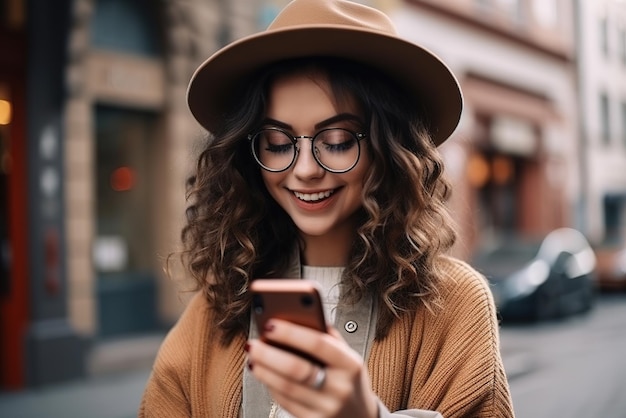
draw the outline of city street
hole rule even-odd
[[[592,295],[587,277],[609,287],[625,283],[626,225],[626,0],[53,0],[0,0],[0,418],[135,418],[159,348],[197,286],[204,289],[214,273],[226,281],[247,271],[274,277],[289,260],[317,266],[360,267],[364,280],[394,280],[365,272],[386,266],[393,274],[412,263],[420,271],[442,251],[468,263],[488,280],[503,317],[553,318],[567,311],[585,313],[532,323],[488,322],[492,346],[460,345],[498,359],[497,336],[517,418],[626,418],[626,291]],[[461,374],[448,372],[450,382],[433,379],[433,371],[418,382],[433,380],[432,392],[456,397],[452,382]],[[223,314],[246,286],[219,291]],[[468,362],[466,355],[441,351],[430,360]],[[441,341],[468,343],[459,333],[441,329]],[[481,402],[473,389],[450,404]],[[212,362],[204,382],[217,387]],[[372,283],[373,292],[393,288],[394,283]],[[366,227],[369,242],[350,241]],[[407,337],[427,346],[432,335]],[[534,306],[517,310],[526,294]],[[383,377],[374,386],[395,391]],[[334,270],[312,269],[311,276],[330,274]],[[389,367],[387,375],[409,379]],[[312,151],[298,153],[301,141]],[[360,120],[342,120],[345,113]]]
[[[539,325],[504,325],[501,332],[504,361],[508,372],[515,410],[517,418],[543,418],[566,417],[571,418],[594,417],[621,418],[626,416],[626,304],[626,294],[600,295],[594,310],[588,314]]]
[[[542,324],[504,325],[501,330],[502,350],[506,370],[509,377],[515,410],[517,418],[553,418],[557,417],[580,418],[586,417],[626,418],[626,357],[626,294],[600,295],[592,313]],[[118,369],[115,373],[98,372],[95,377],[37,390],[0,394],[0,417],[23,418],[130,418],[135,416],[143,388],[149,373],[149,365],[162,338],[159,334],[151,338],[145,338],[101,346],[98,362],[101,368]]]

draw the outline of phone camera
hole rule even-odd
[[[303,295],[301,298],[301,304],[306,307],[310,307],[313,305],[314,301],[311,295]]]

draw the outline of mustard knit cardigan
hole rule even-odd
[[[385,339],[373,343],[367,363],[373,389],[390,411],[406,409],[421,409],[439,411],[445,418],[464,417],[514,417],[512,404],[499,350],[498,326],[492,297],[484,278],[463,262],[451,258],[446,261],[446,275],[441,292],[443,305],[433,313],[422,307],[415,313],[396,320]],[[244,337],[236,338],[227,348],[219,344],[219,330],[210,326],[212,312],[205,299],[199,294],[194,297],[177,323],[167,336],[158,354],[141,402],[139,417],[204,417],[237,418],[241,408],[243,371],[245,366]]]

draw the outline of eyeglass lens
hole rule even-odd
[[[324,129],[316,134],[311,144],[315,159],[325,169],[336,172],[348,171],[355,165],[358,160],[360,152],[359,142],[355,134],[347,130],[339,128]],[[288,168],[295,160],[297,153],[297,146],[292,137],[285,132],[274,129],[265,129],[257,133],[252,139],[252,149],[257,160],[264,168],[273,171],[282,171]]]

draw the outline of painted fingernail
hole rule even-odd
[[[253,370],[253,366],[252,362],[249,361],[247,364],[248,369],[251,371]]]
[[[246,342],[244,346],[244,350],[247,352],[249,352],[250,348],[250,343],[248,342]]]
[[[274,330],[275,328],[275,324],[271,321],[267,321],[264,327],[264,331],[266,332],[270,332]]]

